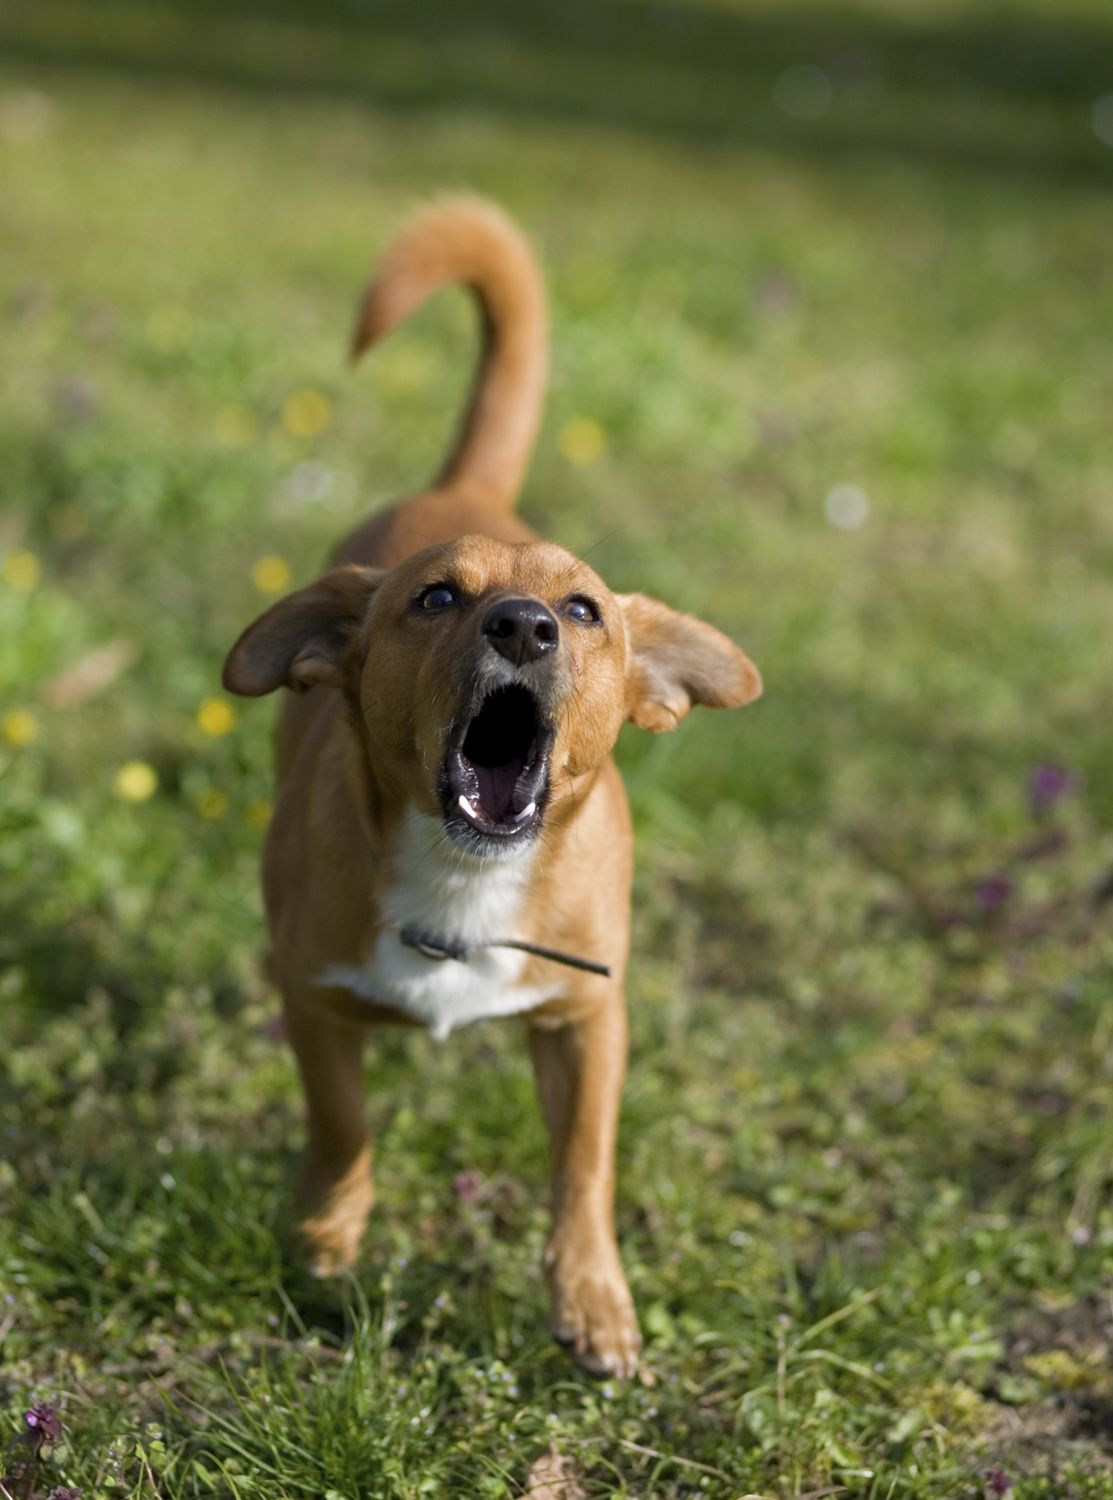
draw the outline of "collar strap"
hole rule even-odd
[[[501,940],[475,945],[471,948],[461,942],[449,939],[438,939],[414,927],[402,927],[399,933],[400,941],[434,961],[452,960],[465,963],[474,949],[498,947],[515,949],[578,970],[610,978],[612,972],[610,966],[543,946],[519,940]]]

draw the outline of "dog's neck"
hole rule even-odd
[[[390,875],[383,892],[382,913],[385,922],[412,927],[472,947],[519,935],[518,925],[535,869],[536,846],[501,859],[479,858],[459,848],[448,837],[440,820],[410,808],[404,814],[389,857]]]
[[[536,858],[530,851],[512,860],[479,859],[459,849],[447,838],[440,820],[411,808],[404,812],[385,858],[379,897],[379,925],[358,965],[331,965],[319,981],[396,1009],[429,1027],[435,1037],[442,1038],[457,1026],[488,1017],[527,1011],[560,994],[568,981],[558,966],[538,983],[523,983],[526,956],[512,948],[490,946],[498,940],[521,936]],[[403,931],[421,930],[472,951],[468,960],[438,962],[402,939]]]

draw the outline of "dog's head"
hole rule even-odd
[[[743,652],[714,628],[642,595],[613,595],[593,570],[561,548],[544,542],[510,545],[475,535],[420,551],[391,570],[357,567],[339,569],[278,603],[247,628],[226,659],[223,684],[234,693],[255,697],[285,686],[299,692],[320,682],[341,689],[370,749],[376,772],[426,813],[440,814],[453,841],[476,856],[505,856],[525,849],[571,795],[575,780],[602,765],[626,720],[655,731],[674,728],[694,704],[735,708],[759,696],[760,674]]]

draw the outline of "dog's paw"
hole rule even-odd
[[[549,1257],[548,1271],[553,1301],[553,1332],[556,1338],[571,1349],[578,1363],[594,1375],[627,1378],[636,1375],[641,1338],[632,1300],[616,1253],[579,1256],[566,1252]]]
[[[297,1226],[297,1235],[303,1258],[312,1274],[324,1278],[341,1274],[355,1265],[362,1236],[374,1199],[373,1183],[366,1163],[361,1162],[340,1181],[330,1186],[307,1170],[303,1178],[299,1194],[303,1215]]]
[[[323,1280],[341,1275],[352,1268],[357,1258],[359,1241],[358,1236],[354,1239],[338,1236],[323,1230],[311,1220],[298,1226],[298,1236],[305,1267],[312,1276]]]
[[[326,1209],[303,1218],[297,1226],[297,1236],[302,1256],[310,1273],[321,1278],[336,1276],[352,1268],[356,1261],[370,1202],[364,1207],[348,1200],[342,1205],[331,1205]]]

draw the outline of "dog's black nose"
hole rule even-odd
[[[539,659],[545,653],[554,650],[558,644],[559,628],[556,618],[540,601],[524,598],[501,599],[491,607],[484,618],[482,630],[490,645],[505,658],[517,666]]]

